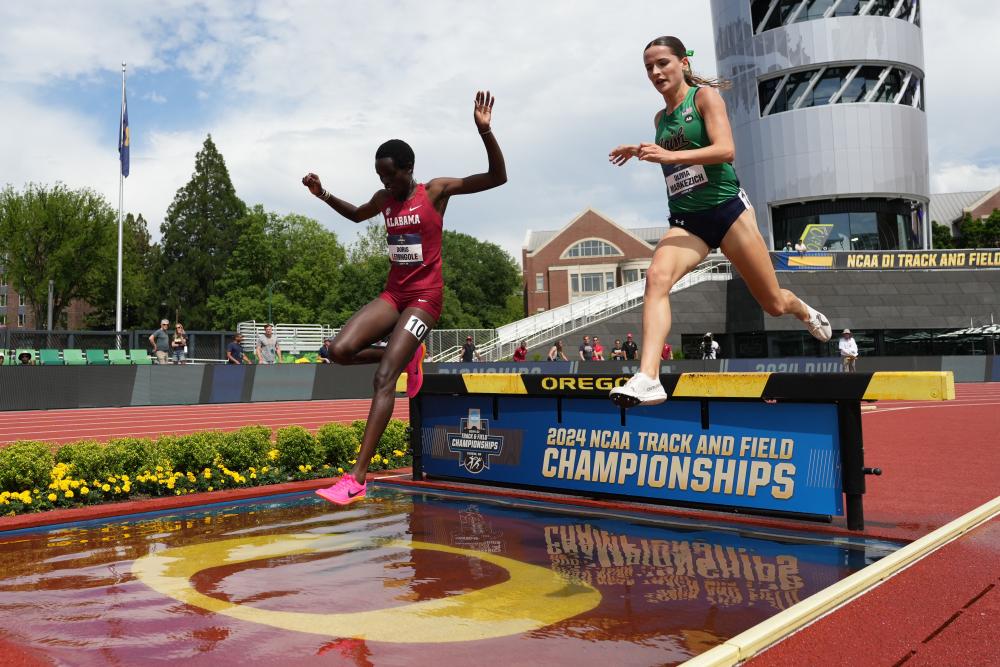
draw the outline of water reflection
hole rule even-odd
[[[338,510],[310,495],[109,523],[80,524],[47,532],[10,534],[0,538],[0,601],[6,638],[68,665],[152,663],[174,661],[215,665],[256,660],[296,664],[399,665],[480,662],[486,654],[511,665],[584,658],[588,664],[673,664],[706,650],[891,551],[892,545],[871,542],[834,546],[788,536],[776,539],[691,526],[670,529],[628,517],[592,517],[534,507],[510,507],[486,501],[408,493],[382,487],[361,504]],[[170,567],[181,573],[184,595],[137,578],[145,563],[169,581]]]

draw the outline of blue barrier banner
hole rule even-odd
[[[563,398],[559,422],[556,398],[465,396],[435,396],[422,402],[423,470],[429,475],[591,493],[600,493],[670,501],[831,516],[844,514],[836,405],[708,401],[709,428],[703,429],[700,401],[669,401],[663,405],[630,409],[623,427],[620,410],[606,400]]]
[[[801,357],[779,358],[736,358],[719,360],[718,371],[723,372],[769,372],[792,373],[840,373],[844,372],[842,360],[838,357]]]

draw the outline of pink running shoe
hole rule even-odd
[[[423,380],[423,373],[422,364],[426,351],[426,346],[422,342],[415,352],[412,358],[405,368],[407,375],[407,382],[406,393],[409,399],[416,396],[422,386]]]
[[[357,483],[352,474],[346,473],[331,487],[316,490],[316,494],[333,503],[340,505],[346,505],[364,499],[366,495],[366,483],[362,484]]]

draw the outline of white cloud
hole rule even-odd
[[[714,74],[712,26],[708,2],[681,4],[652,0],[610,4],[597,0],[481,4],[439,0],[426,3],[267,2],[254,6],[234,0],[208,3],[178,0],[150,4],[106,1],[82,3],[44,2],[0,4],[0,108],[8,131],[0,135],[0,183],[63,180],[72,187],[92,187],[117,201],[117,152],[97,139],[118,120],[94,117],[67,93],[118,70],[122,59],[128,60],[130,86],[149,86],[148,100],[175,114],[168,126],[141,116],[138,106],[129,109],[133,129],[132,172],[126,187],[127,209],[145,214],[155,236],[169,203],[193,171],[194,155],[210,132],[226,160],[239,195],[251,204],[314,216],[349,241],[357,229],[308,196],[299,181],[305,171],[316,171],[337,195],[360,204],[378,187],[372,164],[375,147],[390,136],[408,139],[417,153],[417,177],[458,176],[486,169],[485,155],[470,116],[474,90],[487,86],[498,96],[493,127],[505,153],[510,181],[500,189],[451,201],[445,225],[501,244],[518,259],[525,229],[557,229],[589,205],[626,226],[663,225],[667,202],[658,168],[643,164],[610,167],[606,154],[614,145],[649,138],[651,116],[661,102],[646,80],[641,62],[641,47],[663,30],[677,34],[698,54],[697,69]],[[1000,20],[1000,4],[987,0],[953,4],[923,3],[929,124],[935,191],[994,179],[1000,133],[985,120],[1000,103],[1000,90],[987,84],[977,63],[997,61],[991,30]],[[161,76],[188,82],[186,91],[160,86]]]
[[[142,96],[142,99],[147,100],[156,104],[163,104],[167,102],[167,98],[155,91],[150,91],[152,92],[147,93]]]
[[[931,173],[932,192],[937,193],[962,192],[966,191],[991,190],[1000,186],[1000,164],[987,165],[983,166],[966,163],[944,163]]]

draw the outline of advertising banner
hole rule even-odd
[[[655,501],[692,503],[832,516],[843,514],[837,413],[835,405],[707,401],[707,429],[700,401],[672,401],[656,407],[631,409],[624,420],[619,409],[606,401],[571,398],[458,396],[436,396],[422,408],[423,471],[433,476],[643,498]]]
[[[1000,269],[1000,249],[963,249],[957,250],[870,251],[856,252],[794,252],[790,251],[770,252],[775,270],[784,271],[807,270],[874,270],[939,269],[965,270],[976,269]]]

